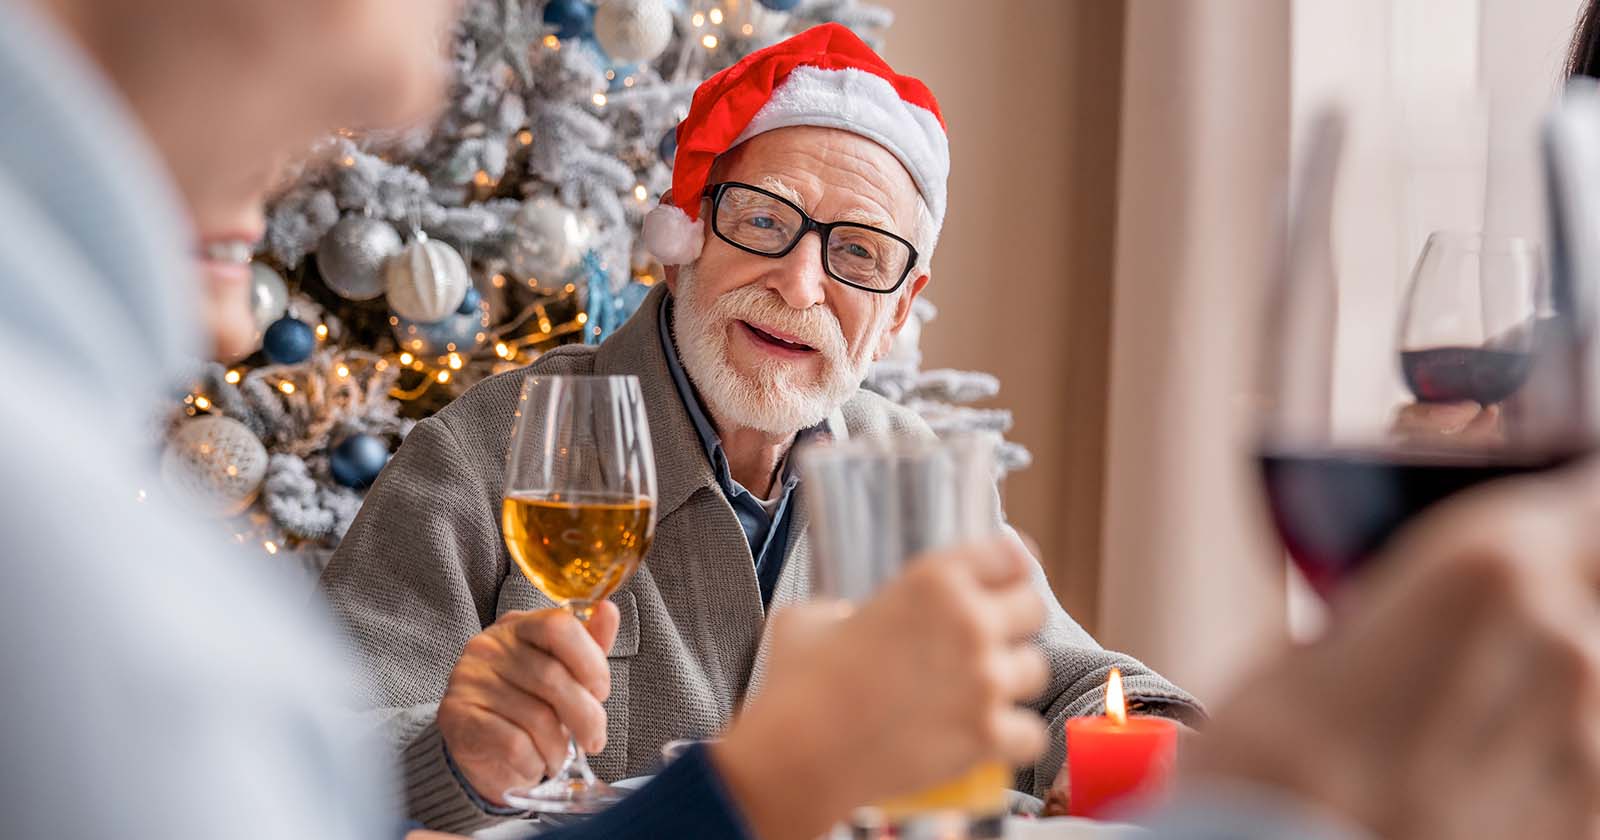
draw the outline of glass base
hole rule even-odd
[[[629,795],[631,791],[580,777],[550,779],[534,787],[507,791],[503,796],[509,805],[535,813],[568,814],[595,814],[607,809]]]

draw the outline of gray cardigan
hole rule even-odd
[[[414,430],[379,479],[323,577],[321,584],[346,630],[375,714],[401,757],[410,812],[431,827],[461,831],[495,819],[477,807],[448,767],[433,717],[464,643],[505,612],[548,607],[553,604],[527,582],[511,562],[499,534],[498,511],[514,404],[526,372],[638,375],[647,406],[658,470],[658,528],[642,569],[612,597],[622,613],[620,631],[610,655],[613,689],[606,703],[609,745],[590,762],[605,780],[655,772],[661,745],[673,739],[711,737],[724,727],[762,676],[765,615],[749,544],[717,482],[666,365],[656,314],[667,294],[664,286],[649,294],[639,314],[599,347],[565,346],[545,354],[527,369],[487,379]],[[1053,736],[1049,753],[1017,775],[1018,788],[1043,796],[1064,759],[1062,727],[1066,717],[1098,713],[1108,670],[1119,666],[1131,695],[1155,713],[1187,717],[1199,712],[1190,697],[1130,657],[1104,651],[1060,608],[1040,571],[1036,582],[1049,607],[1049,618],[1037,641],[1051,663],[1050,689],[1033,706],[1050,720]],[[829,422],[834,435],[873,439],[932,434],[917,415],[870,392],[858,391]],[[811,548],[802,493],[772,608],[805,599],[810,589]]]

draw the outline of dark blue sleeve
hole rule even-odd
[[[694,838],[698,840],[755,840],[713,765],[705,744],[696,744],[645,786],[615,806],[587,821],[540,834],[538,840],[642,840],[646,838]]]

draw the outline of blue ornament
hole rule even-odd
[[[316,346],[316,337],[313,328],[306,323],[290,316],[285,316],[268,327],[263,338],[263,349],[270,360],[277,364],[297,364],[308,359]]]
[[[626,79],[637,75],[640,67],[636,64],[612,64],[607,68],[611,75],[608,84],[608,91],[614,92],[627,88]]]
[[[799,4],[800,0],[759,0],[762,6],[775,11],[788,12],[794,9]]]
[[[593,32],[594,7],[585,0],[551,0],[544,8],[543,21],[547,24],[559,27],[557,35],[561,39],[581,38],[589,35]]]
[[[677,146],[677,125],[665,132],[658,143],[658,152],[662,160],[670,166],[674,163]]]
[[[366,434],[355,434],[343,440],[330,452],[329,465],[333,478],[341,485],[352,488],[366,488],[374,482],[390,457],[388,446],[379,438]]]
[[[400,349],[421,357],[442,357],[451,353],[470,354],[487,342],[490,319],[488,307],[477,290],[469,290],[468,296],[477,298],[474,308],[463,313],[458,311],[437,322],[420,322],[407,319],[395,314],[391,314],[390,323]]]
[[[587,294],[586,305],[587,317],[584,341],[589,344],[600,344],[632,316],[649,292],[649,286],[633,281],[614,293],[609,278],[597,254],[591,250],[584,255],[578,274],[585,286]]]
[[[460,306],[456,310],[456,315],[471,315],[477,312],[482,302],[482,295],[474,288],[469,286]]]

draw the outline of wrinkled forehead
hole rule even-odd
[[[872,140],[845,130],[807,126],[782,128],[753,137],[718,158],[712,170],[712,181],[736,181],[751,184],[781,195],[822,221],[853,221],[872,224],[898,231],[909,231],[914,223],[918,191],[910,174],[896,156]]]

